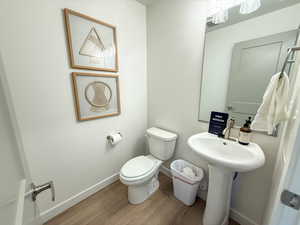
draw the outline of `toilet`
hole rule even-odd
[[[139,204],[143,202],[151,196],[159,187],[159,183],[158,178],[159,168],[164,161],[170,159],[173,155],[177,137],[177,134],[158,128],[153,127],[146,130],[146,137],[148,142],[150,154],[148,155],[142,155],[131,159],[124,164],[120,171],[120,181],[124,184],[128,186],[128,199],[129,203],[134,204]]]

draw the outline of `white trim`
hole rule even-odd
[[[0,55],[0,88],[3,89],[4,98],[5,102],[4,105],[6,105],[8,109],[9,113],[9,119],[12,127],[13,133],[17,146],[17,153],[20,159],[21,170],[23,170],[27,182],[29,182],[32,180],[25,152],[24,150],[23,139],[19,125],[16,112],[15,106],[13,100],[9,83],[7,79],[7,72],[6,74],[3,58],[1,54]]]
[[[242,225],[260,225],[258,224],[243,214],[239,212],[235,209],[232,209],[231,207],[230,214],[230,218],[231,218],[237,222]],[[171,178],[171,170],[165,166],[163,164],[160,168],[160,172],[161,172],[167,176]],[[204,200],[203,197],[204,196],[199,196],[199,191],[197,196]]]
[[[15,225],[22,225],[23,221],[24,203],[25,195],[26,183],[26,179],[22,179],[20,182],[19,189],[19,191],[17,203],[17,207],[15,221]]]
[[[48,221],[59,214],[71,207],[90,196],[118,180],[119,178],[119,173],[116,173],[111,176],[91,186],[77,194],[59,203],[53,207],[47,210],[40,213],[40,215],[42,223],[44,223]]]
[[[231,208],[230,213],[230,218],[231,218],[237,222],[242,225],[260,225],[258,224],[254,221],[243,214],[239,212],[235,209]]]

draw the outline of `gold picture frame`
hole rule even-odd
[[[84,69],[101,71],[114,72],[118,72],[119,68],[118,63],[118,51],[117,42],[116,27],[104,22],[80,13],[74,11],[66,8],[64,11],[68,44],[70,63],[71,67],[77,69]]]
[[[99,74],[89,73],[73,72],[72,74],[73,90],[75,101],[76,116],[78,121],[84,121],[120,115],[121,111],[120,102],[119,79],[118,75],[110,74]]]

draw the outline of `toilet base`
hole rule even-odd
[[[139,185],[129,185],[128,188],[128,199],[129,203],[134,204],[140,204],[146,200],[154,193],[158,190],[159,186],[158,175],[158,173],[149,181]]]

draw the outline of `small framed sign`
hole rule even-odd
[[[218,112],[212,111],[211,114],[209,125],[209,131],[207,132],[217,135],[222,134],[223,130],[226,128],[227,124],[227,122],[229,115],[228,113]]]

